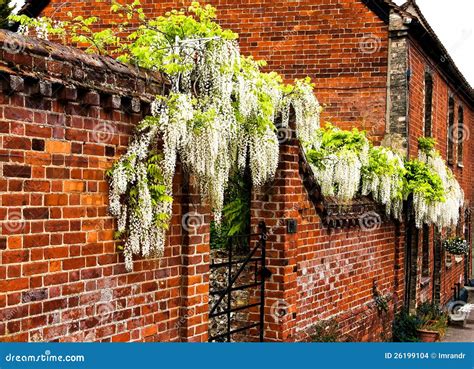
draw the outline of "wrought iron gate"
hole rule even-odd
[[[252,238],[258,237],[254,247],[250,247],[250,251],[245,255],[236,255],[235,245],[234,242],[229,242],[227,260],[215,263],[214,261],[210,264],[211,272],[222,268],[226,269],[227,280],[224,288],[210,288],[210,294],[211,300],[209,318],[211,320],[222,316],[226,317],[226,325],[224,333],[213,335],[209,334],[209,342],[231,342],[233,335],[254,329],[258,331],[256,337],[261,343],[264,338],[264,312],[265,290],[265,279],[269,277],[270,273],[266,267],[266,248],[267,234],[265,222],[259,222],[259,233],[236,237],[248,237],[252,246]],[[236,313],[253,308],[258,308],[258,320],[237,328],[233,327],[233,317]],[[244,291],[246,290],[252,290],[258,294],[258,301],[256,302],[237,306],[233,306],[233,293],[237,291]],[[239,279],[241,279],[244,269],[248,275],[251,268],[252,270],[252,280],[247,283],[239,284]]]

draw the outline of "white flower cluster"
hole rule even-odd
[[[434,224],[441,228],[453,226],[458,223],[460,210],[463,206],[464,202],[464,193],[462,189],[451,170],[447,167],[444,161],[437,151],[433,150],[428,154],[420,151],[419,156],[419,160],[427,164],[438,174],[441,179],[445,193],[444,197],[446,201],[431,201],[425,197],[422,193],[414,192],[415,222],[419,229],[424,223],[429,224]]]
[[[283,126],[288,126],[289,120],[289,115],[290,107],[293,106],[296,117],[296,129],[299,140],[304,143],[310,142],[313,140],[315,132],[320,128],[320,113],[322,109],[318,101],[315,96],[313,89],[308,83],[304,83],[300,80],[295,81],[295,91],[284,100],[282,110],[283,122]]]
[[[124,248],[125,263],[127,270],[132,270],[132,255],[139,254],[146,257],[152,255],[162,255],[165,241],[165,230],[155,226],[154,221],[155,215],[164,213],[169,214],[171,210],[171,204],[165,203],[153,205],[148,185],[146,161],[148,158],[150,147],[156,139],[158,131],[156,127],[137,135],[132,141],[126,153],[116,164],[113,169],[110,182],[109,207],[110,213],[118,219],[118,232],[128,231],[128,236]],[[131,186],[135,186],[138,193],[138,204],[134,207],[129,206],[122,200]]]
[[[454,255],[468,255],[470,250],[470,248],[469,244],[466,240],[459,237],[455,237],[455,238],[448,239],[443,242],[443,246],[447,252],[448,252]]]
[[[370,155],[375,155],[383,160],[386,166],[393,166],[390,171],[377,172],[369,170],[364,171],[362,177],[362,195],[366,196],[370,194],[375,201],[385,206],[387,216],[393,216],[397,219],[401,219],[403,207],[403,198],[402,194],[403,188],[403,173],[404,165],[402,157],[390,149],[382,146],[371,148]]]
[[[133,255],[162,254],[164,245],[165,230],[152,222],[156,214],[166,214],[171,216],[171,205],[167,203],[152,206],[144,164],[151,147],[159,134],[163,139],[163,156],[162,169],[168,193],[171,197],[172,184],[178,155],[188,173],[195,176],[202,198],[210,204],[217,222],[219,222],[224,202],[224,195],[232,170],[244,170],[249,163],[253,186],[262,186],[275,175],[279,158],[279,140],[273,122],[279,114],[283,115],[284,124],[288,125],[286,116],[291,104],[295,107],[297,132],[298,137],[306,139],[319,127],[320,107],[309,85],[299,81],[295,86],[294,92],[285,96],[277,75],[260,73],[256,63],[249,59],[242,58],[236,42],[214,38],[181,40],[177,37],[169,57],[175,63],[177,59],[186,66],[183,71],[169,76],[173,90],[167,98],[160,97],[152,104],[151,111],[154,118],[151,129],[138,132],[137,137],[115,167],[112,175],[110,197],[110,212],[118,218],[119,231],[127,227],[128,235],[124,251],[127,269],[131,271]],[[132,183],[138,183],[139,211],[123,202],[123,198]]]
[[[343,201],[347,201],[352,199],[359,193],[361,178],[361,169],[368,163],[369,147],[369,143],[367,139],[361,151],[357,152],[344,148],[336,152],[330,154],[326,157],[322,159],[322,165],[317,166],[311,163],[316,179],[321,187],[321,191],[324,196],[333,196]],[[316,141],[315,147],[322,145]]]

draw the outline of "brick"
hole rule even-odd
[[[31,167],[29,166],[9,165],[4,165],[3,168],[3,177],[8,177],[31,178]]]
[[[75,270],[83,268],[85,265],[85,258],[71,258],[73,259],[68,259],[63,261],[63,270]]]
[[[23,215],[24,219],[30,220],[31,219],[48,219],[49,217],[49,208],[45,207],[39,207],[37,208],[29,208],[23,209]]]
[[[0,280],[0,292],[5,292],[16,291],[20,290],[27,289],[29,285],[29,281],[28,278],[17,278],[19,279],[7,280]]]
[[[37,274],[42,274],[48,271],[48,263],[46,262],[39,262],[37,263],[30,263],[23,266],[23,275],[25,276],[29,276]]]
[[[29,138],[21,137],[4,137],[3,143],[3,147],[9,149],[31,150],[31,141]]]
[[[78,181],[65,181],[64,180],[63,185],[64,192],[83,192],[84,190],[84,182]]]
[[[23,239],[23,243],[25,248],[36,247],[45,246],[49,244],[49,235],[47,234],[40,234],[36,235],[25,235]]]
[[[49,192],[50,190],[50,182],[46,181],[39,181],[29,180],[24,182],[24,191],[27,192]]]
[[[67,205],[68,203],[68,195],[64,194],[47,194],[49,195],[45,195],[44,202],[45,205],[50,206],[60,206]]]
[[[45,146],[45,151],[49,153],[57,153],[70,154],[71,152],[71,142],[63,141],[57,141],[47,140]]]
[[[45,141],[41,139],[33,139],[32,142],[32,150],[37,151],[44,151],[45,149]]]

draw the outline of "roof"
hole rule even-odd
[[[474,92],[471,86],[456,65],[454,61],[434,31],[430,26],[417,5],[415,0],[408,0],[404,5],[399,6],[390,0],[361,0],[364,4],[381,18],[385,23],[389,24],[389,17],[392,10],[397,12],[404,16],[410,15],[412,19],[410,26],[410,34],[415,38],[425,51],[435,62],[439,62],[446,76],[453,86],[457,86],[457,92],[463,95],[471,106],[474,106]],[[39,16],[51,0],[26,0],[24,5],[18,13],[33,17]]]
[[[417,38],[424,50],[435,62],[439,62],[442,67],[441,69],[445,72],[451,83],[456,86],[458,91],[464,94],[468,102],[472,106],[474,106],[474,92],[470,84],[456,65],[454,61],[432,28],[420,9],[415,0],[409,0],[400,7],[401,11],[408,13],[413,16],[415,21],[413,25],[411,34]]]

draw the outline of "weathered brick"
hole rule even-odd
[[[27,208],[23,210],[23,217],[26,219],[48,219],[49,217],[49,208],[45,207],[39,207],[37,208]]]
[[[4,165],[3,168],[3,177],[8,177],[31,178],[31,168],[30,166],[10,165]]]

